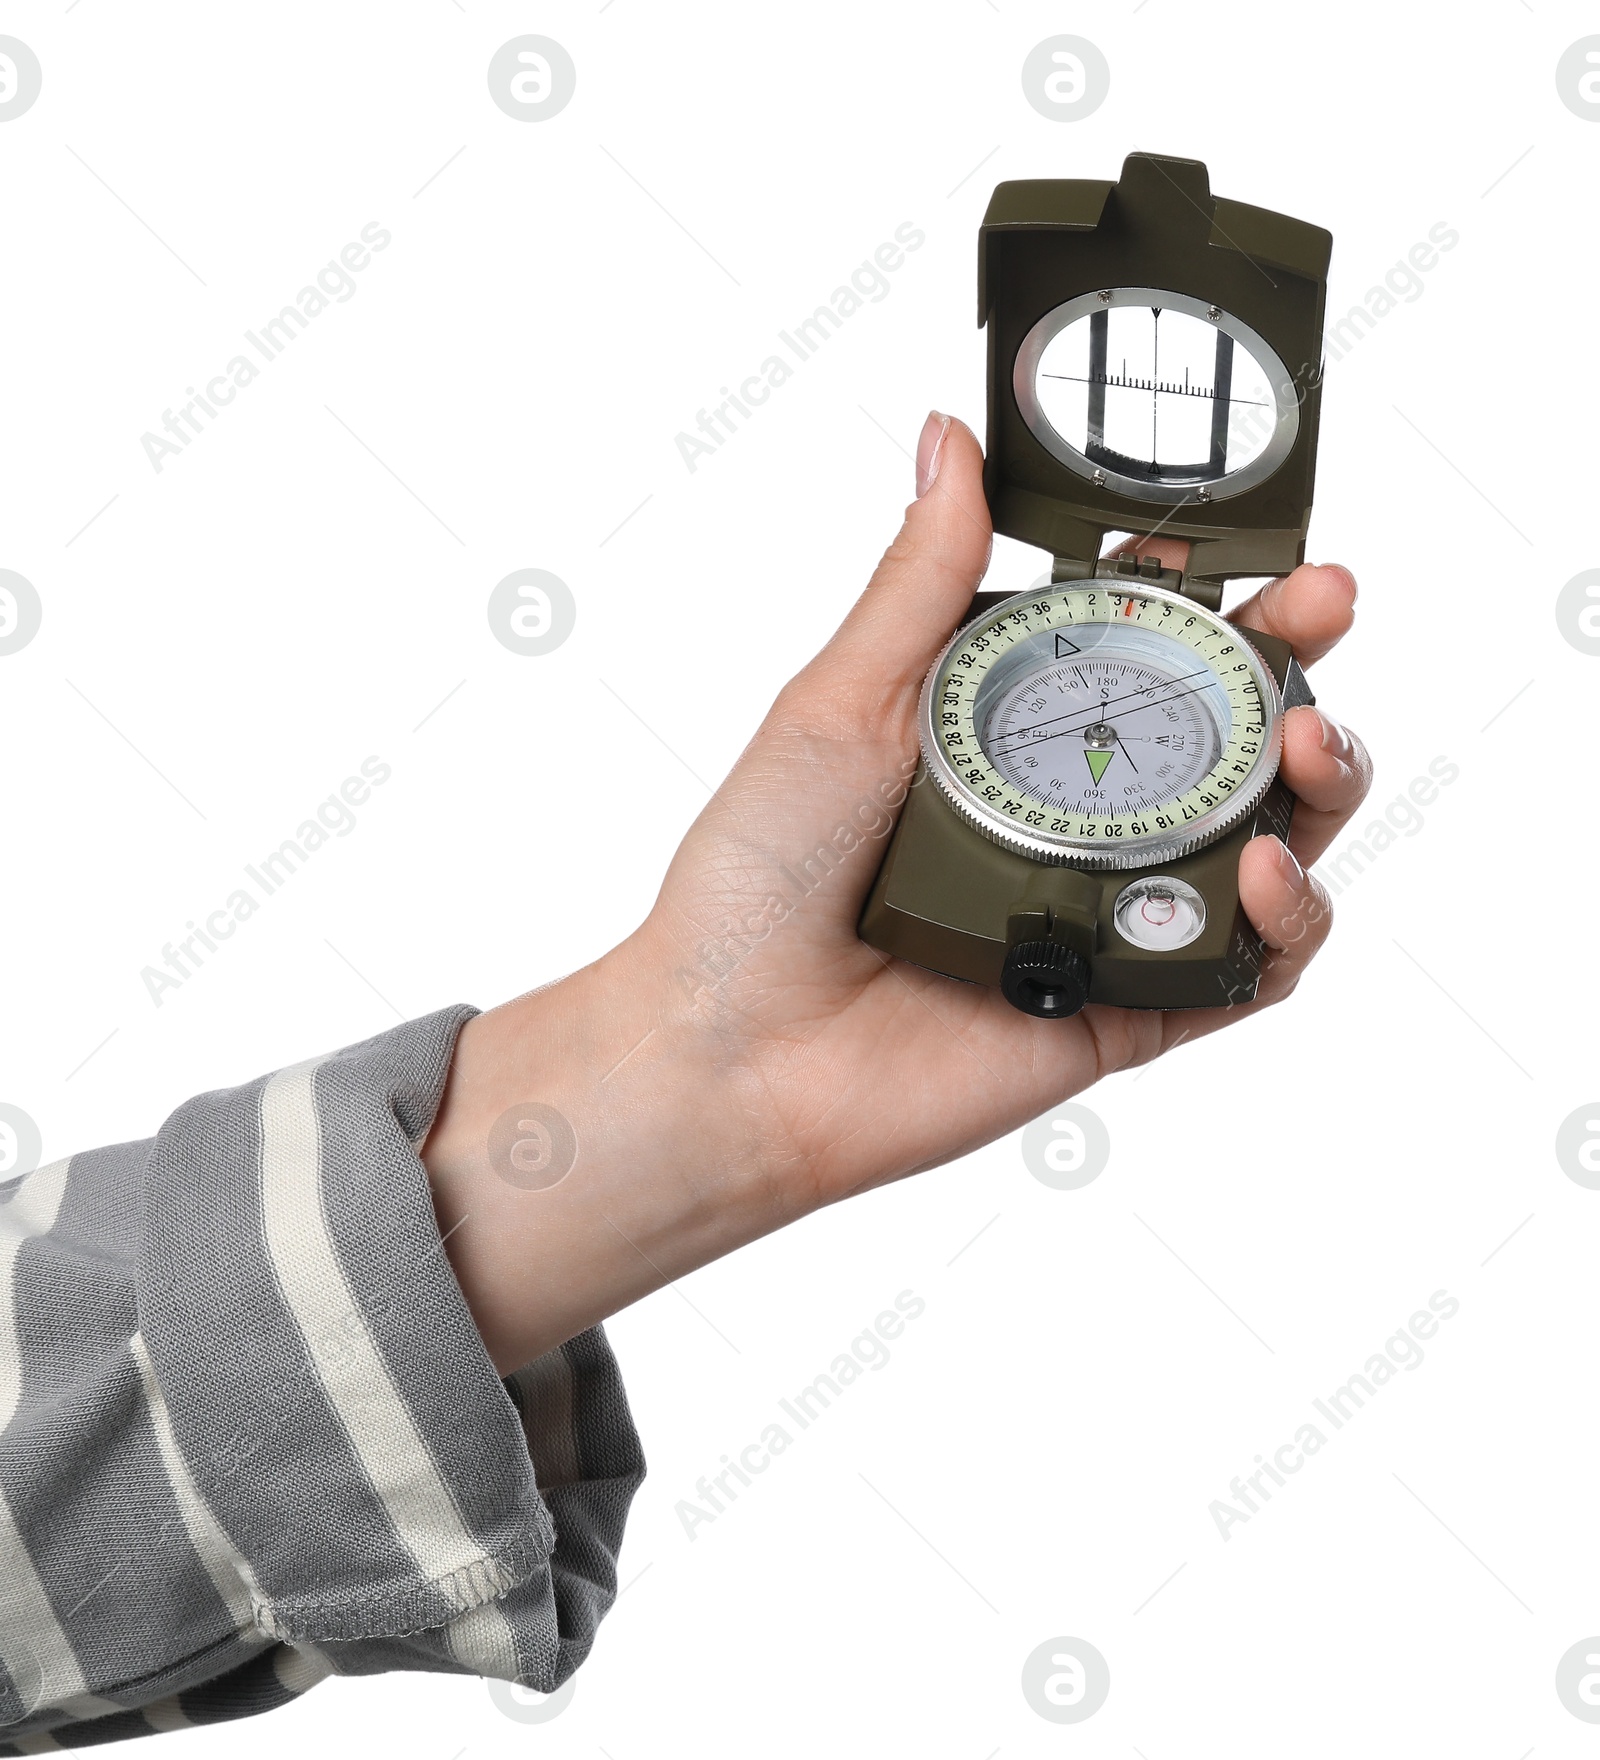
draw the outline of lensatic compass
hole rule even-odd
[[[1313,489],[1328,232],[1278,214],[1211,196],[1203,164],[1135,153],[1118,181],[1026,181],[997,186],[979,236],[979,318],[989,338],[986,492],[996,530],[1052,553],[1050,582],[1022,594],[981,593],[925,680],[918,717],[923,762],[864,913],[860,932],[872,946],[951,976],[999,986],[1016,1007],[1043,1017],[1072,1015],[1088,1000],[1142,1008],[1200,1007],[1253,997],[1263,950],[1237,899],[1238,852],[1257,832],[1287,834],[1294,801],[1278,775],[1284,709],[1313,700],[1286,642],[1221,620],[1222,582],[1236,576],[1282,574],[1302,560]],[[1099,557],[1107,531],[1184,537],[1192,545],[1186,571]]]

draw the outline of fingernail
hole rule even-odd
[[[1298,887],[1303,884],[1305,877],[1304,869],[1287,845],[1280,839],[1274,837],[1273,841],[1277,844],[1276,858],[1281,874],[1293,886]]]
[[[1353,759],[1354,747],[1349,735],[1343,726],[1318,709],[1321,748],[1342,765],[1349,767]]]
[[[942,447],[952,418],[930,410],[919,439],[916,462],[916,497],[921,498],[936,480],[940,466]]]
[[[1336,573],[1344,577],[1350,588],[1351,605],[1355,604],[1359,596],[1359,586],[1351,570],[1341,564],[1311,564],[1311,566],[1324,571]]]

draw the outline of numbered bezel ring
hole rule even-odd
[[[1245,632],[1178,594],[1102,577],[1094,580],[1064,582],[1015,594],[962,625],[950,638],[925,676],[919,699],[918,732],[924,768],[942,796],[963,820],[999,846],[1041,862],[1096,871],[1124,870],[1163,864],[1207,846],[1234,828],[1256,808],[1278,774],[1283,742],[1283,700],[1278,683]],[[941,675],[960,646],[1000,618],[1043,597],[1098,589],[1172,607],[1226,635],[1245,657],[1260,698],[1264,723],[1259,752],[1242,786],[1180,828],[1100,844],[1023,825],[975,796],[938,739],[936,696]],[[1043,628],[1071,628],[1073,619],[1056,624],[1046,619]]]

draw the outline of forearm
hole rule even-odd
[[[422,1151],[446,1250],[497,1370],[506,1374],[651,1292],[792,1219],[797,1209],[766,1174],[767,1157],[747,1114],[738,1073],[718,1061],[716,1036],[700,1012],[670,984],[670,964],[646,951],[637,936],[589,968],[474,1018],[459,1036],[442,1107]]]

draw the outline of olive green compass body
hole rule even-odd
[[[953,977],[999,986],[1016,1007],[1043,1017],[1071,1015],[1088,1000],[1142,1008],[1203,1007],[1254,996],[1263,950],[1236,896],[1239,850],[1260,831],[1287,835],[1294,802],[1278,775],[1284,709],[1312,700],[1287,644],[1219,617],[1224,579],[1286,572],[1302,559],[1311,498],[1320,393],[1320,348],[1329,234],[1299,221],[1211,196],[1202,164],[1136,153],[1117,184],[1083,181],[1000,184],[980,232],[980,320],[989,330],[989,414],[985,488],[996,530],[1051,552],[1049,581],[1012,596],[981,592],[926,678],[918,714],[922,762],[861,920],[861,934],[872,946]],[[1192,547],[1187,571],[1099,558],[1107,531],[1185,537]]]

